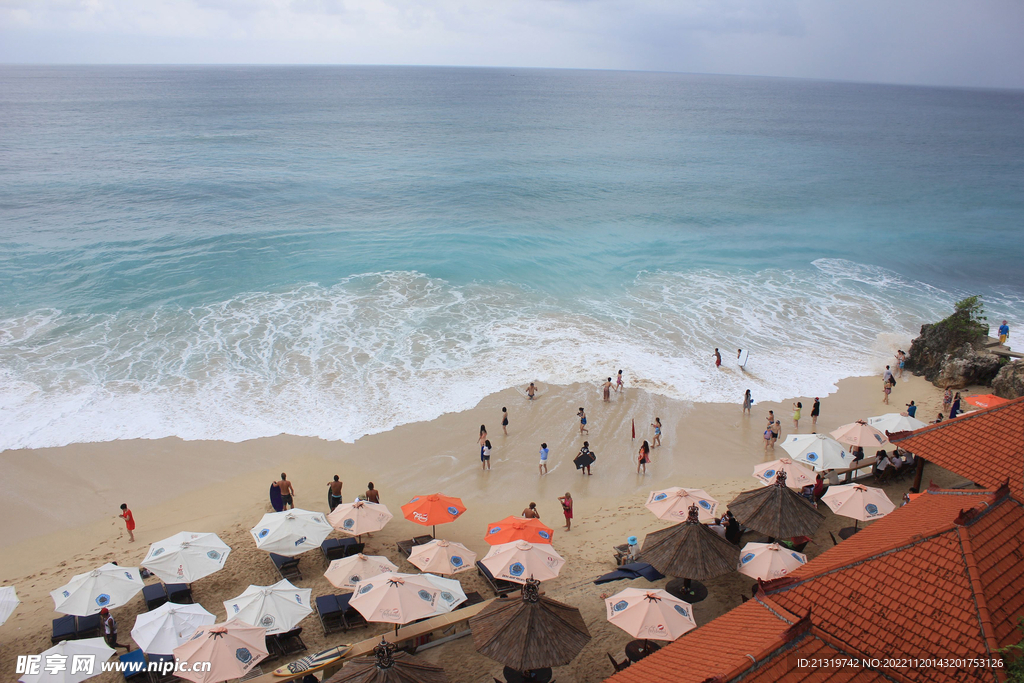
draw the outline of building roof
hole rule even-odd
[[[890,441],[943,468],[967,478],[979,485],[995,489],[1008,480],[1011,493],[1019,500],[1024,500],[1024,397],[988,409],[970,412],[949,420],[914,431],[890,435]]]
[[[793,663],[793,658],[779,654],[794,640],[791,628],[809,615],[809,633],[798,648],[836,651],[873,657],[995,657],[997,649],[1021,640],[1015,621],[1024,614],[1024,506],[1004,488],[996,491],[931,489],[908,505],[881,519],[783,578],[764,583],[752,600],[688,634],[610,679],[615,683],[758,680],[746,678],[763,665],[778,671]],[[956,669],[923,668],[883,672],[894,681],[1001,681],[1002,672],[967,666]],[[884,680],[880,678],[819,678],[813,680]]]

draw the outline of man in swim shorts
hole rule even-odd
[[[536,390],[535,383],[531,382],[526,390],[527,395],[529,400],[533,400],[535,398]]]
[[[290,481],[287,480],[287,476],[285,473],[281,473],[281,480],[277,484],[281,494],[282,499],[283,509],[287,509],[289,505],[293,510],[295,507],[293,501],[294,490]]]
[[[334,475],[333,481],[328,484],[330,491],[329,497],[330,499],[330,510],[333,511],[338,505],[342,503],[342,490],[343,484],[340,480],[338,475]]]

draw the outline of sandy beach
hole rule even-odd
[[[482,556],[488,548],[482,536],[487,523],[521,511],[533,500],[546,523],[555,528],[554,547],[568,560],[559,577],[542,585],[547,594],[581,609],[593,637],[581,656],[554,676],[567,681],[600,681],[612,673],[605,652],[619,657],[630,636],[605,622],[603,596],[630,586],[626,581],[595,587],[592,580],[614,568],[611,546],[669,525],[643,509],[648,491],[671,486],[703,487],[724,505],[739,492],[757,486],[750,473],[755,464],[785,455],[781,447],[765,455],[762,438],[767,410],[774,410],[782,422],[782,436],[794,433],[791,404],[755,403],[750,417],[742,414],[739,404],[695,404],[668,399],[633,385],[604,403],[597,385],[550,386],[536,401],[528,401],[514,388],[487,396],[475,408],[363,438],[352,444],[284,435],[240,443],[167,439],[69,445],[63,448],[3,452],[0,461],[10,483],[0,509],[7,522],[0,530],[0,581],[17,587],[22,604],[0,631],[0,670],[13,673],[15,656],[49,648],[50,620],[57,616],[48,593],[74,575],[109,561],[136,567],[151,543],[182,530],[216,532],[234,549],[224,570],[192,585],[196,601],[223,620],[222,601],[239,594],[248,584],[270,584],[279,579],[268,557],[254,547],[247,530],[269,509],[268,486],[283,470],[295,486],[297,507],[327,512],[326,484],[336,473],[344,483],[343,499],[350,502],[372,480],[396,518],[382,531],[367,540],[366,553],[386,555],[405,571],[416,571],[397,553],[395,542],[424,531],[401,517],[400,506],[415,494],[439,492],[461,497],[468,510],[457,522],[438,528],[436,536],[462,542]],[[880,377],[842,379],[836,392],[823,398],[817,431],[826,432],[856,419],[902,410],[912,398],[918,403],[918,418],[933,420],[941,405],[941,391],[917,376],[898,383],[889,406],[883,406]],[[421,657],[445,667],[452,681],[480,681],[499,674],[502,666],[474,652],[470,638],[425,651]],[[737,605],[753,581],[733,573],[709,583],[710,597],[694,607],[698,625]],[[303,621],[303,637],[311,651],[342,642],[354,642],[389,629],[383,625],[325,637],[314,613]],[[337,591],[321,576],[326,567],[318,552],[302,556],[303,587],[312,588],[314,596]],[[636,474],[636,450],[651,435],[655,416],[663,423],[663,446],[653,449],[646,476]],[[821,506],[827,519],[806,551],[812,557],[832,546],[827,533],[849,523]],[[591,477],[577,471],[571,462],[585,438],[597,456]],[[141,598],[115,612],[124,641],[143,606]],[[477,436],[481,423],[487,427],[493,450],[491,471],[481,471]],[[576,502],[572,531],[565,532],[557,498],[568,490]],[[120,503],[128,503],[138,524],[135,543],[130,543],[117,514]],[[923,484],[960,485],[964,480],[928,465]],[[466,589],[489,595],[482,581],[471,571],[458,576]],[[538,451],[542,441],[550,446],[549,475],[538,475]],[[810,397],[801,397],[804,407],[798,432],[811,432]],[[587,409],[589,433],[581,438],[575,413],[580,405]],[[910,483],[906,481],[885,487],[896,504]],[[508,437],[501,433],[501,407],[509,409]]]

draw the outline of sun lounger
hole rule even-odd
[[[318,596],[315,600],[316,610],[322,625],[325,635],[338,631],[344,631],[346,627],[343,616],[343,611],[339,606],[335,595]]]
[[[148,612],[159,607],[168,601],[168,596],[164,584],[160,583],[156,583],[144,586],[143,591],[143,597]]]
[[[426,544],[433,540],[433,536],[423,535],[408,540],[400,541],[397,544],[398,550],[402,553],[404,557],[408,558],[410,555],[413,547]]]
[[[349,555],[354,554],[349,550],[354,546],[359,545],[355,538],[343,538],[341,539],[327,539],[320,545],[323,556],[328,563],[336,559],[340,559]]]
[[[193,604],[194,602],[191,589],[188,584],[180,583],[178,584],[168,584],[165,586],[169,602],[180,604]]]
[[[134,680],[144,681],[150,678],[147,668],[148,664],[145,655],[141,649],[136,649],[120,656],[119,661],[125,665],[122,672],[125,681]]]
[[[270,553],[270,557],[278,571],[280,575],[283,579],[303,579],[298,566],[299,564],[299,557],[288,557],[273,553]]]
[[[69,615],[52,620],[52,631],[51,642],[55,644],[63,641],[76,639],[76,617],[72,615]]]
[[[162,669],[152,672],[152,678],[154,683],[176,683],[183,680],[173,675],[171,666],[166,674],[161,673]],[[153,663],[174,662],[174,656],[170,654],[147,654],[147,657],[151,664]]]
[[[500,579],[495,578],[482,562],[477,561],[476,565],[479,575],[485,579],[497,597],[502,597],[522,589],[522,585]]]
[[[466,592],[467,599],[456,607],[453,611],[465,608],[483,602],[485,598],[478,592],[472,591],[467,593]]]
[[[593,582],[598,585],[618,580],[629,579],[644,578],[649,581],[653,582],[665,577],[648,563],[630,563],[619,567],[616,571],[603,575]]]
[[[74,636],[78,639],[82,639],[102,636],[102,617],[98,614],[77,618],[76,635]]]
[[[300,652],[308,650],[301,637],[302,628],[300,627],[287,632],[275,635],[276,644],[283,656],[294,654]]]
[[[364,616],[357,610],[349,605],[351,599],[353,594],[349,593],[335,596],[338,607],[342,612],[342,617],[344,622],[345,630],[354,628],[367,626],[368,623]]]
[[[357,543],[353,542],[345,547],[344,557],[354,556],[360,554],[364,551],[365,547],[365,543]]]

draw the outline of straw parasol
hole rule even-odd
[[[490,545],[498,545],[520,540],[541,544],[551,544],[553,536],[553,530],[542,523],[539,519],[510,516],[500,521],[489,524],[485,540]]]
[[[685,522],[649,534],[645,537],[641,552],[643,560],[655,567],[661,574],[699,580],[709,579],[734,571],[738,562],[739,549],[703,524],[699,522],[697,505],[691,505]]]
[[[697,505],[699,520],[703,523],[708,523],[714,520],[718,502],[702,489],[674,487],[664,490],[651,492],[645,505],[658,518],[664,520],[685,521],[688,517],[688,510],[691,505]]]
[[[416,661],[413,657],[403,652],[394,654],[395,645],[382,639],[380,644],[374,647],[374,657],[365,657],[352,660],[345,665],[340,672],[329,678],[323,683],[448,683],[449,680],[443,669]]]
[[[741,524],[774,538],[789,538],[799,536],[811,536],[825,518],[809,501],[786,485],[787,476],[785,471],[779,471],[774,485],[743,492],[729,504],[729,509]]]
[[[592,638],[578,609],[539,594],[539,582],[528,579],[521,596],[500,598],[495,600],[469,621],[477,651],[494,660],[519,672],[565,665],[572,661]]]

